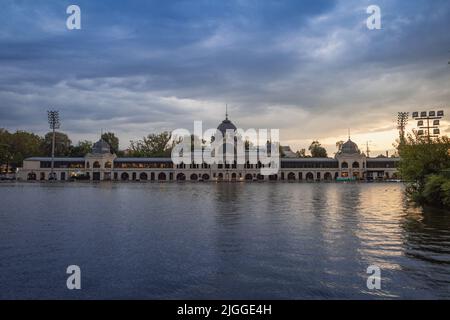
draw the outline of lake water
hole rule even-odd
[[[0,299],[25,298],[127,298],[174,299],[179,298],[218,299],[307,299],[450,298],[450,212],[425,211],[407,204],[402,184],[249,183],[100,183],[0,183]],[[66,289],[66,267],[73,264],[81,267],[81,290]],[[371,264],[381,268],[381,290],[369,290],[366,285],[368,275],[366,271]]]

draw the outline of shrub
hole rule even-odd
[[[426,180],[423,191],[421,194],[421,197],[423,201],[431,205],[438,206],[446,206],[450,207],[450,179],[445,177],[441,175],[431,175],[426,178]]]

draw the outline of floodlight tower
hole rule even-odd
[[[54,165],[55,148],[56,132],[55,130],[60,128],[59,113],[59,111],[55,110],[51,111],[47,111],[48,115],[48,121],[49,125],[52,130],[52,144],[51,165],[51,172],[49,178],[49,180],[55,180]]]
[[[440,129],[439,128],[440,124],[440,120],[444,117],[444,113],[443,109],[438,111],[431,111],[413,112],[413,117],[417,122],[417,127],[419,128],[418,133],[419,136],[427,136],[428,143],[432,141],[430,140],[433,138],[439,137],[440,133]]]
[[[398,117],[397,121],[400,139],[400,143],[403,143],[405,138],[405,128],[408,122],[409,114],[409,112],[398,112]]]

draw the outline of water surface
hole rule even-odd
[[[89,298],[214,299],[305,299],[450,298],[450,212],[426,211],[409,205],[405,199],[402,184],[384,184],[220,183],[2,183],[0,187],[1,200],[0,215],[0,298]],[[82,290],[70,292],[66,287],[66,267],[73,264],[79,265],[82,273]],[[374,264],[381,268],[382,288],[374,291],[368,290],[366,268]]]

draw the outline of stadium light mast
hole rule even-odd
[[[59,111],[55,110],[51,110],[53,111],[47,111],[48,115],[48,121],[49,125],[52,130],[52,143],[51,164],[51,171],[50,175],[49,180],[55,180],[54,165],[55,148],[56,132],[55,130],[60,128]]]
[[[397,127],[399,131],[400,143],[403,144],[405,139],[405,128],[408,122],[409,114],[409,112],[398,112],[398,116],[397,121],[398,127]]]
[[[440,124],[440,120],[444,117],[444,113],[443,109],[438,111],[431,111],[413,112],[413,117],[417,122],[417,127],[419,128],[418,133],[419,136],[426,136],[429,143],[431,143],[432,138],[439,137],[440,133],[440,129],[439,128]]]

